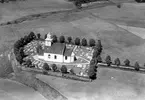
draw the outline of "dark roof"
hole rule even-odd
[[[73,49],[70,49],[66,48],[64,52],[64,56],[71,56]]]
[[[65,48],[65,44],[63,43],[53,43],[52,46],[48,47],[50,46],[45,46],[44,51],[44,52],[49,53],[58,54],[62,54],[63,55]]]

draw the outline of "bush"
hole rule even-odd
[[[112,62],[111,61],[111,57],[108,55],[105,60],[108,67],[109,66],[110,66]]]
[[[114,60],[114,64],[118,66],[120,66],[120,62],[119,58],[117,58]]]
[[[57,65],[56,64],[52,64],[51,66],[53,71],[56,72],[57,70]]]
[[[67,67],[64,65],[62,65],[61,70],[62,73],[67,73]]]
[[[96,43],[94,39],[90,39],[89,42],[89,46],[92,46],[90,47],[95,46],[95,42]]]
[[[59,39],[60,43],[64,43],[65,41],[65,37],[64,36],[60,36]]]
[[[80,45],[80,40],[81,39],[77,38],[75,40],[75,45]]]
[[[127,58],[124,62],[125,66],[130,66],[130,62]]]
[[[87,46],[87,41],[84,37],[81,42],[82,46]]]
[[[43,68],[45,70],[49,71],[50,69],[49,65],[46,63],[44,63]]]

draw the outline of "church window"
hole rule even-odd
[[[57,56],[55,54],[54,58],[57,59]]]
[[[67,60],[67,56],[65,56],[65,60]]]
[[[50,54],[48,54],[48,58],[50,58]]]

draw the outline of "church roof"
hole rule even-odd
[[[54,43],[50,46],[45,46],[44,49],[45,54],[46,53],[59,54],[66,56],[71,56],[73,49],[67,48],[66,47],[65,43]]]
[[[63,43],[54,43],[50,46],[45,46],[44,51],[46,53],[60,54],[64,55],[63,54],[65,49],[65,44]]]
[[[64,56],[71,56],[73,49],[70,49],[66,48],[64,52]]]

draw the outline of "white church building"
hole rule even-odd
[[[57,62],[62,62],[67,63],[74,62],[75,58],[75,56],[73,52],[73,49],[67,48],[65,43],[53,43],[53,40],[50,33],[49,34],[48,32],[47,37],[44,42],[44,46],[43,55],[38,55],[38,58],[42,59],[46,61]]]

